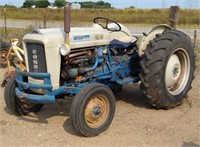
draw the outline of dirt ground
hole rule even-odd
[[[200,72],[195,73],[196,77],[193,83],[193,88],[189,93],[188,99],[184,101],[182,105],[170,110],[155,110],[150,108],[140,90],[138,85],[128,85],[123,87],[123,91],[117,95],[117,103],[115,116],[111,125],[107,131],[95,137],[87,138],[79,135],[73,127],[69,117],[70,105],[73,98],[65,98],[67,99],[57,101],[56,104],[51,104],[45,105],[39,113],[30,115],[25,117],[17,117],[11,114],[9,110],[6,108],[4,100],[4,88],[0,88],[0,147],[14,147],[12,146],[21,147],[59,147],[199,147],[200,145]],[[0,83],[2,82],[4,70],[0,68]]]

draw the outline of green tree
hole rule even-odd
[[[39,0],[37,1],[36,2],[36,7],[41,8],[45,8],[49,6],[50,4],[51,3],[47,0]]]
[[[101,1],[95,2],[89,1],[85,1],[87,2],[80,2],[82,8],[102,8],[100,9],[107,8],[111,8],[111,4],[107,2]]]
[[[25,2],[24,2],[22,7],[25,8],[29,8],[37,3],[33,0],[25,0]]]
[[[97,3],[96,1],[96,7],[99,8],[111,8],[111,4],[107,2],[102,1],[98,1]]]
[[[81,7],[84,8],[95,8],[95,2],[89,1],[85,1],[87,2],[80,2]]]
[[[55,0],[54,5],[55,6],[60,8],[65,6],[66,2],[65,0]]]
[[[135,9],[135,6],[131,6],[127,9]]]

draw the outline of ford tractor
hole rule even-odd
[[[151,29],[148,33],[144,33],[142,40],[138,44],[138,38],[133,36],[125,26],[115,21],[102,17],[94,18],[92,27],[70,27],[70,10],[67,4],[64,9],[65,11],[65,21],[64,28],[37,29],[28,34],[23,37],[23,45],[26,67],[26,71],[16,67],[17,75],[13,77],[6,85],[4,94],[7,108],[16,115],[26,115],[31,112],[38,112],[45,103],[55,103],[56,99],[62,98],[72,95],[73,99],[70,110],[70,118],[75,129],[81,134],[88,137],[95,136],[107,130],[114,117],[116,104],[115,93],[120,91],[123,85],[140,83],[140,88],[146,97],[148,101],[154,108],[161,109],[167,109],[175,107],[181,104],[191,87],[192,80],[194,79],[194,53],[192,41],[189,36],[178,30],[174,29],[167,25],[159,25]]]

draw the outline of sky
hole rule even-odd
[[[108,2],[112,4],[112,7],[119,8],[121,9],[126,8],[131,6],[135,6],[137,8],[168,8],[172,5],[176,5],[181,7],[182,8],[191,8],[200,9],[200,0],[120,0],[104,0],[102,1]],[[10,4],[15,6],[20,7],[23,5],[24,0],[0,0],[0,5]],[[93,1],[95,2],[100,0],[69,0],[69,2],[73,2],[88,1]],[[49,2],[54,2],[54,0],[49,0]]]

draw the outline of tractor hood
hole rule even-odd
[[[39,66],[35,65],[35,64],[41,62],[44,67],[40,67],[47,70],[45,71],[40,70],[42,71],[40,72],[47,72],[51,74],[51,80],[53,88],[54,89],[60,88],[59,87],[60,83],[59,82],[60,74],[60,70],[61,56],[59,48],[61,44],[65,43],[65,34],[64,29],[60,28],[53,28],[49,29],[37,29],[23,37],[23,46],[25,54],[25,60],[27,67],[27,71],[30,72],[36,72],[32,69]],[[122,25],[121,26],[121,31],[115,32],[111,32],[107,30],[96,24],[92,25],[92,27],[82,28],[80,28],[76,27],[71,29],[69,43],[71,50],[75,49],[79,49],[81,50],[83,48],[90,47],[105,46],[109,44],[111,40],[115,39],[119,39],[125,36],[129,36],[131,35],[127,28]],[[30,77],[29,78],[29,82],[31,83],[35,83],[40,84],[44,82],[41,80],[34,79]],[[116,27],[112,24],[108,24],[111,25],[108,27]],[[38,59],[34,59],[33,63],[33,57]],[[43,93],[38,91],[37,91],[39,93]],[[46,63],[46,68],[45,67]]]
[[[110,41],[114,39],[118,39],[124,36],[129,36],[131,35],[127,28],[120,24],[122,29],[121,31],[117,32],[111,32],[107,30],[96,24],[92,24],[94,25],[91,27],[84,27],[86,28],[81,27],[77,27],[71,28],[69,46],[70,44],[71,49],[89,47],[94,46],[107,45],[111,42]],[[49,29],[37,29],[32,32],[32,33],[25,35],[23,39],[24,43],[27,42],[36,42],[44,44],[47,48],[57,47],[64,43],[65,39],[65,33],[63,28],[53,28]]]

